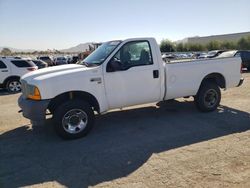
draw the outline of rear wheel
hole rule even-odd
[[[95,116],[93,111],[89,104],[81,100],[70,100],[60,105],[55,109],[53,117],[54,121],[54,126],[56,131],[58,135],[64,139],[74,139],[82,137],[87,135],[92,128],[94,123]]]
[[[220,89],[217,84],[216,84],[212,82],[206,82],[202,84],[202,85],[198,92],[198,93],[195,97],[195,103],[198,109],[203,112],[207,112],[214,111],[219,106],[221,98],[221,94]]]
[[[12,79],[8,81],[6,85],[6,89],[11,93],[14,93],[22,91],[21,90],[21,84],[19,80],[20,79]]]

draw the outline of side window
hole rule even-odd
[[[37,65],[41,65],[43,64],[39,61],[33,60],[33,62]]]
[[[0,69],[4,69],[8,67],[1,61],[0,62]]]
[[[235,57],[241,57],[241,53],[239,52],[238,51],[235,55]]]
[[[129,42],[122,46],[122,47],[115,55],[110,61],[107,66],[107,72],[124,71],[136,66],[150,65],[153,64],[153,63],[150,46],[148,41],[136,41],[134,42]]]
[[[21,67],[32,67],[31,64],[26,61],[22,60],[15,60],[11,61],[15,66],[23,68]]]

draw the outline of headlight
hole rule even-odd
[[[28,84],[26,88],[27,89],[26,93],[27,91],[27,98],[34,100],[41,100],[41,97],[40,92],[38,88],[38,87],[31,85]]]

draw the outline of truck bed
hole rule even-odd
[[[165,85],[166,89],[165,100],[187,96],[192,96],[196,95],[202,81],[206,76],[210,74],[217,73],[223,76],[226,84],[226,88],[234,87],[238,85],[241,74],[240,72],[241,68],[241,58],[237,57],[232,57],[228,58],[203,59],[194,60],[172,61],[169,63],[165,63],[165,67],[166,71],[165,70],[166,81]]]

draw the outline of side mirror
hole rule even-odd
[[[122,70],[121,62],[120,61],[115,59],[111,59],[107,65],[107,67],[106,71],[109,72],[113,72],[117,71]]]

